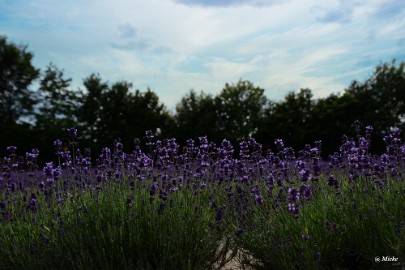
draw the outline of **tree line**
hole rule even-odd
[[[191,90],[183,96],[176,106],[174,113],[170,112],[160,100],[156,93],[149,88],[145,91],[135,90],[130,82],[124,81],[109,83],[96,74],[92,74],[83,80],[83,89],[71,89],[72,78],[66,78],[62,70],[50,63],[43,71],[32,65],[33,54],[27,50],[27,46],[9,42],[5,36],[0,36],[0,152],[4,151],[8,145],[18,145],[21,154],[33,148],[40,148],[42,160],[50,160],[54,158],[53,140],[65,139],[63,146],[69,146],[66,129],[72,127],[78,127],[81,147],[90,148],[93,152],[93,158],[104,147],[112,145],[118,137],[129,151],[133,145],[135,138],[144,138],[146,130],[152,130],[158,138],[175,137],[180,144],[191,138],[196,139],[200,136],[207,135],[209,140],[219,144],[225,138],[236,145],[238,141],[251,137],[255,138],[267,148],[274,147],[275,139],[282,138],[284,143],[297,151],[317,140],[321,140],[324,157],[338,150],[343,134],[357,137],[358,127],[353,128],[353,124],[357,119],[364,127],[371,124],[374,128],[372,140],[372,151],[379,152],[385,148],[382,138],[395,127],[403,130],[405,122],[405,81],[404,62],[398,63],[394,60],[378,65],[371,76],[363,82],[354,80],[341,94],[331,94],[325,98],[313,98],[312,91],[307,88],[288,93],[283,100],[276,102],[269,99],[264,95],[264,89],[249,81],[243,80],[230,84],[226,83],[220,94],[213,95]]]

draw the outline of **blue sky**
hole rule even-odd
[[[311,89],[315,97],[324,97],[332,93],[342,92],[354,80],[363,81],[371,75],[378,64],[390,61],[395,58],[398,62],[405,61],[405,0],[327,0],[116,0],[0,0],[0,35],[6,35],[9,41],[28,45],[28,50],[34,53],[33,64],[42,70],[51,62],[73,79],[72,89],[83,88],[82,80],[93,73],[99,73],[101,78],[111,83],[122,80],[132,82],[135,88],[144,91],[149,87],[157,93],[163,103],[171,110],[190,89],[218,95],[226,83],[236,83],[239,79],[248,80],[265,89],[267,98],[277,101],[282,99],[288,92],[307,87]]]

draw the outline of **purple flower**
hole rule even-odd
[[[312,191],[309,185],[307,185],[303,184],[300,188],[300,193],[303,194],[303,195],[306,200],[310,200],[312,195]]]
[[[31,198],[29,202],[29,206],[28,204],[29,209],[35,212],[37,209],[37,204],[36,197],[34,193],[31,193]]]
[[[52,178],[56,180],[57,180],[61,177],[62,173],[61,169],[60,167],[56,167],[52,172]]]
[[[361,133],[360,132],[360,130],[361,126],[360,121],[356,120],[352,125],[354,128],[357,134]]]
[[[308,240],[310,239],[310,235],[308,234],[303,234],[301,235],[303,239],[307,241]]]
[[[36,159],[39,155],[39,150],[35,148],[31,150],[31,155],[33,159]]]
[[[222,206],[217,209],[216,216],[216,218],[215,218],[218,223],[220,223],[222,220],[225,213],[225,205]]]
[[[256,194],[255,195],[255,199],[256,203],[259,203],[257,204],[262,205],[264,201],[262,197],[260,195]]]
[[[221,146],[218,152],[220,158],[227,159],[231,158],[234,151],[234,149],[230,141],[224,139],[221,144]]]
[[[46,165],[43,169],[43,172],[46,177],[52,177],[52,171],[54,166],[53,162],[48,162],[50,163],[46,163]]]
[[[241,141],[239,145],[240,145],[240,154],[239,154],[241,159],[244,160],[248,159],[250,157],[249,152],[249,144],[245,141]]]
[[[299,210],[299,206],[294,203],[288,203],[288,211],[294,213],[294,214],[298,214]]]
[[[371,134],[373,130],[373,127],[369,125],[370,126],[366,126],[365,130],[366,128],[366,134]]]
[[[58,139],[54,141],[54,144],[56,152],[57,152],[61,151],[62,143],[62,141]]]
[[[145,133],[146,138],[150,141],[154,138],[153,132],[151,130],[147,130]]]
[[[161,215],[163,212],[165,205],[163,202],[161,202],[158,207],[158,215]]]
[[[15,146],[9,146],[6,148],[9,153],[11,154],[15,154],[17,149],[17,147]]]
[[[158,188],[157,184],[154,182],[153,182],[150,188],[150,195],[153,196],[156,192]]]
[[[55,181],[59,179],[62,173],[61,169],[58,165],[58,167],[55,167],[53,162],[48,162],[50,163],[46,163],[46,165],[43,169],[43,173],[47,178],[47,183],[51,184]]]
[[[123,144],[122,144],[120,139],[116,139],[114,144],[115,150],[120,151],[124,150],[123,149]]]
[[[72,140],[77,137],[77,129],[75,128],[68,128],[67,131],[69,135]]]
[[[200,160],[201,159],[200,165],[203,167],[208,167],[210,165],[209,160],[209,155],[207,154],[201,154]]]
[[[200,148],[203,149],[208,149],[209,146],[207,136],[202,136],[204,137],[199,137]]]
[[[300,193],[297,189],[293,188],[289,188],[288,191],[288,200],[291,201],[299,201],[300,197]]]
[[[301,181],[304,182],[305,182],[311,179],[312,177],[312,176],[309,170],[305,169],[301,169],[303,170],[300,170],[299,174],[301,178]]]
[[[31,152],[26,152],[26,157],[29,161],[33,161],[34,160],[39,156],[39,152],[38,149],[32,149]]]
[[[303,161],[300,160],[296,161],[295,165],[298,170],[303,170],[305,167],[306,163]]]
[[[169,194],[165,191],[161,189],[160,188],[159,194],[159,198],[163,200],[164,201],[167,199],[168,195]]]
[[[380,159],[381,163],[381,164],[386,165],[389,163],[389,156],[386,154],[382,154]]]
[[[284,144],[282,139],[276,139],[274,143],[275,143],[277,150],[281,151],[284,147]]]
[[[314,147],[310,149],[310,154],[314,157],[318,156],[320,153],[320,151],[318,147]]]
[[[179,148],[179,145],[177,143],[175,138],[170,138],[172,139],[168,139],[167,143],[168,151],[173,154],[176,154]]]
[[[360,147],[365,150],[367,150],[369,147],[369,142],[366,138],[362,137],[360,137],[359,142]]]
[[[338,182],[334,177],[333,175],[330,175],[328,179],[328,184],[329,186],[333,186],[337,188],[339,187],[339,183]]]
[[[45,185],[44,181],[41,181],[39,184],[40,190],[43,191],[44,191],[45,187]]]

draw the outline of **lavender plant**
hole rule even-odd
[[[319,147],[309,148],[295,163],[295,168],[290,164],[285,166],[293,169],[288,174],[289,178],[278,181],[278,189],[274,189],[274,168],[269,173],[271,180],[261,191],[272,190],[259,206],[252,198],[243,219],[239,219],[238,227],[242,228],[236,238],[237,246],[243,250],[242,263],[253,266],[258,269],[357,269],[384,268],[391,269],[396,266],[391,263],[382,264],[375,261],[375,257],[389,255],[400,259],[405,253],[403,242],[405,238],[404,222],[405,218],[405,186],[401,167],[404,161],[398,130],[385,138],[388,152],[380,156],[372,156],[368,151],[370,142],[368,133],[372,129],[367,126],[366,137],[359,137],[357,141],[345,137],[340,151],[332,156],[329,164],[324,164],[323,168],[319,167]],[[274,167],[280,167],[280,163],[289,163],[288,159],[273,160]],[[278,150],[282,152],[282,144],[277,140]]]
[[[79,149],[76,128],[68,129],[69,142],[65,145],[60,140],[55,140],[54,145],[58,163],[48,162],[41,171],[35,166],[39,151],[35,149],[21,158],[16,155],[16,146],[9,146],[1,162],[0,199],[0,264],[5,269],[219,269],[237,255],[241,267],[249,266],[258,269],[322,269],[395,267],[390,263],[376,265],[375,256],[394,256],[403,261],[405,252],[405,194],[404,175],[405,150],[398,129],[385,137],[386,152],[378,156],[369,153],[372,127],[366,127],[365,136],[359,135],[354,139],[344,136],[340,149],[326,161],[321,159],[321,141],[306,146],[297,154],[280,140],[275,140],[275,148],[266,151],[253,137],[239,143],[239,156],[229,141],[225,140],[219,145],[210,142],[206,136],[188,140],[182,149],[174,139],[157,140],[151,131],[145,133],[148,152],[141,151],[141,141],[136,138],[132,152],[126,153],[120,139],[116,140],[112,148],[104,147],[93,164],[88,149]]]

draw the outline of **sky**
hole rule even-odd
[[[43,71],[51,62],[63,71],[66,77],[72,78],[72,89],[84,89],[82,80],[94,73],[111,84],[124,80],[133,83],[133,90],[147,91],[148,87],[156,93],[169,110],[173,110],[182,97],[192,89],[215,95],[219,94],[226,84],[235,84],[240,80],[248,80],[265,90],[265,95],[271,100],[280,102],[289,92],[310,87],[315,98],[325,97],[333,93],[342,93],[354,79],[361,82],[371,76],[376,66],[394,60],[405,61],[405,1],[399,0],[191,0],[0,0],[0,35],[5,35],[9,42],[28,45],[27,51],[34,53],[33,64]]]

